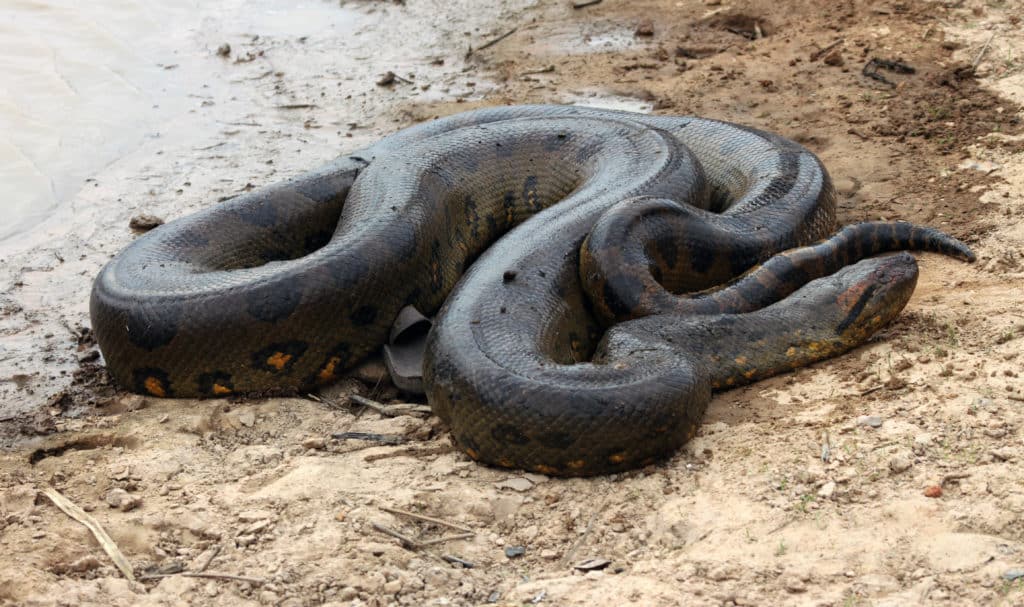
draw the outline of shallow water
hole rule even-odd
[[[138,146],[147,137],[159,137],[158,128],[217,94],[218,79],[208,76],[240,57],[219,57],[215,51],[221,43],[255,32],[262,36],[307,37],[352,33],[366,16],[324,0],[226,0],[214,3],[195,0],[4,0],[0,5],[0,213],[0,242],[30,229],[73,197],[89,177]],[[197,96],[195,82],[203,82],[203,94]]]

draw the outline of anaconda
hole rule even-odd
[[[495,465],[566,475],[600,474],[634,467],[667,455],[693,435],[714,386],[729,387],[806,364],[860,344],[905,305],[917,276],[913,258],[905,254],[843,266],[879,252],[916,247],[972,258],[968,248],[941,233],[903,224],[865,224],[814,246],[835,231],[835,197],[826,170],[810,151],[781,137],[741,126],[701,118],[654,116],[567,106],[515,106],[467,112],[409,128],[311,173],[247,194],[158,228],[131,244],[98,274],[90,301],[94,329],[112,377],[131,390],[165,397],[211,397],[273,389],[307,389],[328,383],[382,345],[398,312],[407,304],[439,318],[429,337],[424,373],[428,402],[449,425],[457,445],[475,459]],[[611,320],[631,319],[606,332],[597,317]],[[731,286],[708,291],[748,271]]]

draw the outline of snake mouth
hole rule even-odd
[[[916,259],[909,253],[901,252],[893,255],[865,260],[841,270],[834,276],[840,282],[841,290],[836,300],[842,319],[836,326],[836,334],[845,337],[856,337],[875,330],[895,317],[907,303],[916,285],[918,274]]]

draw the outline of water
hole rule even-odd
[[[0,3],[0,213],[0,242],[25,232],[72,199],[87,178],[136,147],[159,126],[192,109],[217,93],[218,79],[209,76],[230,66],[233,59],[216,56],[219,44],[257,32],[264,36],[311,37],[352,33],[366,16],[321,0],[227,0],[216,2],[171,0],[5,0]],[[202,95],[197,95],[195,83],[208,81]]]

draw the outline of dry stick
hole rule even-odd
[[[52,487],[46,487],[42,491],[60,510],[89,529],[107,554],[125,577],[131,582],[136,582],[132,568],[123,554],[102,527],[98,521]]]
[[[981,62],[996,34],[994,31],[989,38],[972,63],[971,72],[973,73],[977,69]]]
[[[218,544],[213,547],[210,550],[209,556],[205,560],[197,569],[196,573],[201,573],[205,571],[209,567],[212,562],[219,554],[221,550],[221,546],[222,545]]]
[[[349,396],[350,400],[358,404],[372,409],[382,415],[389,417],[395,417],[410,413],[431,413],[430,407],[426,406],[407,404],[388,406],[368,398],[355,394]]]
[[[585,0],[581,1],[575,2],[571,5],[573,9],[580,9],[599,4],[603,1],[601,0]]]
[[[811,62],[816,61],[822,57],[830,51],[841,44],[845,42],[845,38],[841,38],[825,47],[818,50],[811,54],[810,58]]]
[[[418,457],[448,453],[454,451],[453,447],[449,445],[435,446],[422,448],[416,447],[408,447],[387,452],[370,454],[363,458],[363,462],[373,462],[379,460],[405,456]]]
[[[179,572],[181,573],[158,574],[150,574],[139,577],[140,580],[149,580],[175,576],[210,579],[217,579],[233,581],[247,582],[256,585],[263,585],[267,581],[263,579],[229,574],[217,573],[191,572]]]
[[[405,516],[418,520],[437,524],[445,526],[467,533],[471,533],[476,534],[473,530],[467,527],[437,518],[404,510],[386,507],[381,507],[381,510],[393,514]]]
[[[380,532],[400,540],[404,547],[413,550],[418,550],[421,548],[421,544],[415,540],[399,532],[378,523],[372,523],[372,527],[376,530]]]
[[[597,509],[593,512],[583,533],[575,542],[563,558],[560,566],[565,567],[571,561],[579,547],[582,545],[590,534],[598,517],[603,511],[607,502],[607,497],[600,504]]]
[[[467,58],[474,53],[491,47],[510,36],[518,30],[518,26],[487,42],[475,49],[469,48],[466,54]]]
[[[425,547],[437,544],[445,543],[451,541],[456,541],[474,538],[476,534],[472,532],[465,533],[428,540],[422,541],[420,542],[420,546]]]

